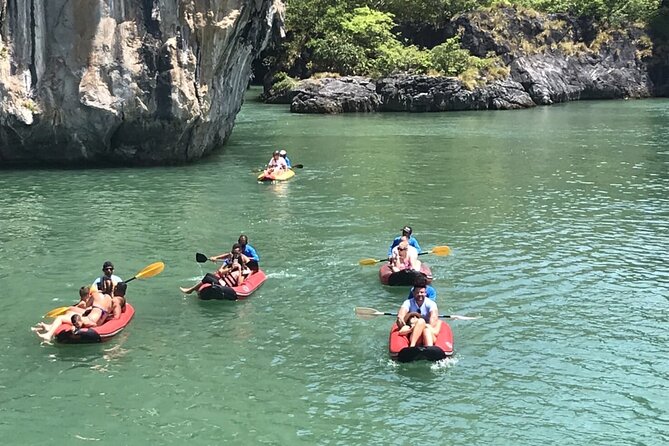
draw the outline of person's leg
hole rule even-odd
[[[193,286],[188,288],[184,287],[180,287],[180,291],[185,294],[190,294],[199,288],[202,284],[202,282],[198,282],[197,284]]]
[[[420,318],[416,323],[413,328],[410,341],[410,347],[415,347],[418,342],[422,337],[423,332],[426,326],[424,319]]]
[[[47,342],[51,341],[56,330],[65,322],[69,321],[72,315],[67,314],[60,316],[56,317],[53,322],[47,331],[43,333],[36,333],[40,338]]]

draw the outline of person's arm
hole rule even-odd
[[[436,328],[439,321],[438,312],[438,308],[436,304],[432,305],[431,304],[430,314],[429,312],[430,318],[429,323],[431,326]]]
[[[232,254],[229,252],[215,256],[210,257],[210,260],[215,262],[215,261],[227,258]]]
[[[404,319],[409,310],[409,306],[408,301],[407,299],[402,305],[399,310],[397,315],[396,322],[398,329],[401,329],[404,325],[405,327]]]
[[[252,247],[249,245],[247,245],[248,253],[249,255],[247,256],[258,262],[259,262],[259,257],[256,250]]]
[[[417,252],[417,253],[421,253],[422,251],[420,246],[416,238],[411,237],[409,241],[409,244],[416,248]]]

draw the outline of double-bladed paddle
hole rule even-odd
[[[143,269],[131,278],[125,281],[125,284],[133,280],[138,279],[144,279],[156,276],[163,271],[165,266],[163,262],[156,262],[149,265]],[[52,310],[45,314],[43,317],[56,317],[65,314],[69,310],[70,306],[65,306],[63,307],[59,307]]]
[[[371,319],[378,316],[397,316],[397,313],[381,312],[375,309],[366,307],[355,307],[355,313],[359,318],[364,319]],[[457,320],[472,320],[479,319],[479,317],[473,317],[457,315],[439,315],[440,318],[445,318]]]
[[[433,248],[433,249],[429,251],[425,251],[418,254],[420,257],[421,255],[434,254],[440,256],[445,256],[450,254],[451,250],[449,247],[444,245],[445,246],[437,246]],[[373,265],[382,262],[389,260],[387,258],[381,259],[377,259],[367,258],[365,259],[361,259],[359,262],[360,265]]]
[[[302,164],[294,164],[296,165],[292,165],[289,169],[300,169],[304,168],[304,165]],[[255,173],[259,173],[265,171],[263,170],[267,170],[265,168],[261,168],[253,171]]]

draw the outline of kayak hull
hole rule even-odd
[[[57,342],[70,344],[79,343],[95,343],[104,342],[112,338],[122,331],[130,322],[134,316],[135,310],[131,304],[126,304],[125,310],[121,315],[119,319],[112,319],[107,321],[99,327],[93,327],[78,330],[76,333],[72,331],[72,325],[68,323],[64,323],[58,328],[54,334],[54,338]]]
[[[431,269],[425,263],[421,263],[421,272],[413,270],[402,270],[397,272],[393,272],[387,263],[382,265],[379,271],[379,278],[382,284],[392,286],[413,286],[415,279],[421,275],[425,276],[428,284],[432,282],[432,276]]]
[[[442,325],[438,336],[434,346],[427,347],[420,345],[414,347],[410,347],[410,338],[406,335],[400,334],[396,324],[394,322],[391,328],[389,338],[389,353],[391,358],[401,362],[411,362],[420,360],[435,361],[444,359],[453,355],[453,335],[451,327],[442,319]]]
[[[284,181],[289,179],[295,176],[295,172],[291,169],[287,169],[276,174],[271,174],[265,175],[264,171],[257,177],[258,181],[263,182]]]
[[[263,271],[258,269],[257,271],[253,271],[245,280],[241,286],[234,287],[230,287],[219,284],[203,283],[197,291],[198,297],[202,300],[239,300],[247,298],[249,296],[264,283],[267,277]]]

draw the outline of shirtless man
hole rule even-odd
[[[112,308],[112,299],[109,295],[94,291],[87,295],[85,303],[86,307],[82,312],[74,309],[61,316],[56,317],[51,324],[45,324],[41,323],[32,328],[42,340],[49,343],[53,338],[56,331],[63,323],[72,323],[74,315],[81,317],[81,326],[86,327],[93,327],[101,325],[106,321]],[[46,330],[40,334],[39,330]]]

